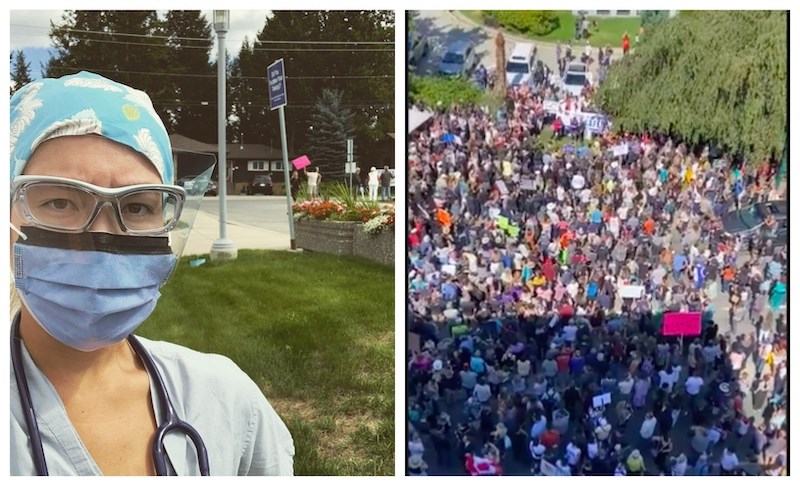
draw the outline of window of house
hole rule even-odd
[[[281,161],[274,161],[270,162],[270,170],[274,172],[282,172],[283,170],[283,162]]]
[[[631,11],[629,10],[617,10],[616,13],[617,16],[629,16],[631,15]]]
[[[611,11],[609,10],[597,10],[596,13],[596,15],[601,16],[606,16],[611,14]]]
[[[248,162],[248,171],[269,171],[269,162],[262,160],[252,160]]]

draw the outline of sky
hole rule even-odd
[[[10,47],[12,51],[22,49],[31,67],[32,77],[38,79],[41,75],[40,65],[46,63],[50,56],[48,49],[52,46],[48,34],[51,20],[55,23],[61,23],[62,10],[10,10]],[[255,38],[257,32],[263,28],[266,17],[271,11],[265,10],[231,10],[231,16],[230,29],[226,36],[226,47],[229,53],[233,57],[237,56],[242,42],[246,35],[251,41]],[[212,10],[201,10],[208,20],[212,21]],[[216,36],[214,36],[215,42],[210,56],[216,57]]]

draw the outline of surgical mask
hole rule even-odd
[[[98,233],[64,234],[32,227],[21,229],[27,238],[14,244],[14,280],[23,302],[39,325],[49,334],[64,345],[86,352],[94,351],[125,339],[151,314],[160,295],[159,289],[169,277],[178,259],[170,250],[168,237],[127,236]]]

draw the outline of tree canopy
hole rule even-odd
[[[766,158],[779,158],[783,150],[787,119],[787,15],[785,11],[691,11],[658,23],[648,30],[642,43],[630,54],[612,66],[605,81],[598,91],[597,100],[604,111],[613,117],[615,125],[625,130],[656,130],[679,135],[691,143],[712,142],[759,162]]]
[[[326,175],[328,180],[340,180],[346,177],[344,167],[346,148],[346,140],[354,135],[354,112],[343,105],[343,95],[341,91],[325,89],[319,96],[315,105],[315,110],[310,119],[308,153],[313,163],[319,166],[321,171]]]
[[[394,131],[394,57],[395,53],[394,38],[395,20],[393,11],[274,11],[254,40],[244,40],[239,57],[232,62],[230,103],[236,119],[229,128],[229,136],[236,141],[243,134],[246,142],[279,145],[278,115],[269,111],[266,74],[267,65],[283,57],[286,71],[287,105],[285,109],[289,147],[302,154],[309,143],[309,126],[318,96],[325,88],[342,92],[342,106],[353,110],[356,142],[361,160],[384,160],[393,158],[393,142],[386,134]],[[345,155],[343,150],[340,158],[343,165]]]
[[[11,81],[10,93],[12,95],[19,89],[32,81],[30,74],[30,63],[27,61],[23,51],[19,50],[20,51],[12,51],[11,56],[13,62],[13,66],[11,70]]]

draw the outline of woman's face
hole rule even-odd
[[[22,174],[29,175],[54,176],[78,180],[102,187],[113,188],[138,184],[161,184],[161,178],[155,167],[146,157],[123,145],[95,135],[81,135],[55,138],[47,141],[38,147],[29,160]],[[110,207],[104,207],[88,230],[118,234],[122,232]],[[12,211],[11,221],[17,228],[24,224],[21,218]],[[19,235],[11,231],[11,244],[13,245]]]

